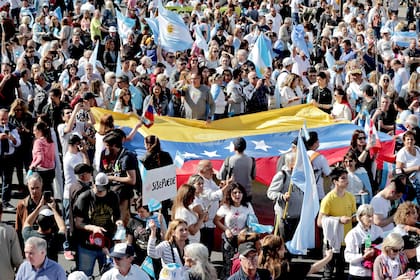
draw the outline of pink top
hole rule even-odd
[[[42,169],[47,170],[54,169],[55,167],[55,150],[54,143],[48,143],[46,139],[44,138],[39,138],[34,141],[32,152],[33,159],[31,165],[33,167]]]

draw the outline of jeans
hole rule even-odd
[[[9,202],[11,198],[11,191],[12,185],[11,187],[13,172],[14,166],[13,161],[14,163],[14,158],[15,157],[6,155],[1,157],[0,162],[0,175],[2,179],[2,201],[5,202]]]
[[[94,269],[95,261],[98,260],[99,270],[102,268],[106,260],[106,256],[102,251],[102,249],[97,249],[93,250],[84,248],[79,245],[78,246],[78,270],[82,271],[88,276],[92,276]]]
[[[299,13],[292,13],[292,21],[293,25],[298,25],[300,21],[299,20]]]

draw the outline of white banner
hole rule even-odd
[[[175,165],[171,165],[163,167],[149,170],[144,170],[142,173],[143,189],[142,193],[143,197],[143,205],[147,205],[150,199],[153,198],[158,201],[162,201],[167,199],[171,199],[176,196],[177,191],[176,182],[176,170]]]

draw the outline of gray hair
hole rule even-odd
[[[408,116],[406,120],[406,124],[410,125],[413,129],[414,128],[418,127],[418,119],[416,115],[414,114],[412,114]]]
[[[42,251],[46,252],[47,250],[47,244],[46,240],[43,239],[39,237],[30,237],[30,238],[26,240],[25,245],[30,245],[35,247],[38,251]]]
[[[361,217],[365,215],[372,215],[374,214],[374,210],[372,206],[369,204],[363,204],[359,206],[356,213],[356,218],[359,223],[361,218]]]
[[[195,261],[196,265],[193,266],[190,271],[194,276],[198,276],[197,278],[204,280],[208,280],[217,279],[217,274],[215,269],[209,261],[209,253],[207,247],[202,244],[198,243],[188,244],[184,249],[185,255],[187,255]]]
[[[35,172],[28,178],[27,183],[29,183],[31,181],[37,181],[41,183],[41,185],[43,185],[43,181],[41,175],[40,177],[39,173]]]

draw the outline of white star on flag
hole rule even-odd
[[[264,140],[260,140],[262,141],[252,141],[255,145],[255,150],[265,150],[263,151],[267,152],[269,147],[270,149],[271,147],[272,146],[266,145]]]
[[[199,158],[199,157],[198,155],[194,153],[185,152],[181,155],[185,158]]]
[[[201,154],[211,158],[220,156],[217,154],[217,151],[208,151],[206,150],[202,153]]]
[[[229,145],[229,146],[224,147],[224,149],[229,150],[231,152],[235,151],[234,150],[234,145],[232,141],[231,141]]]

